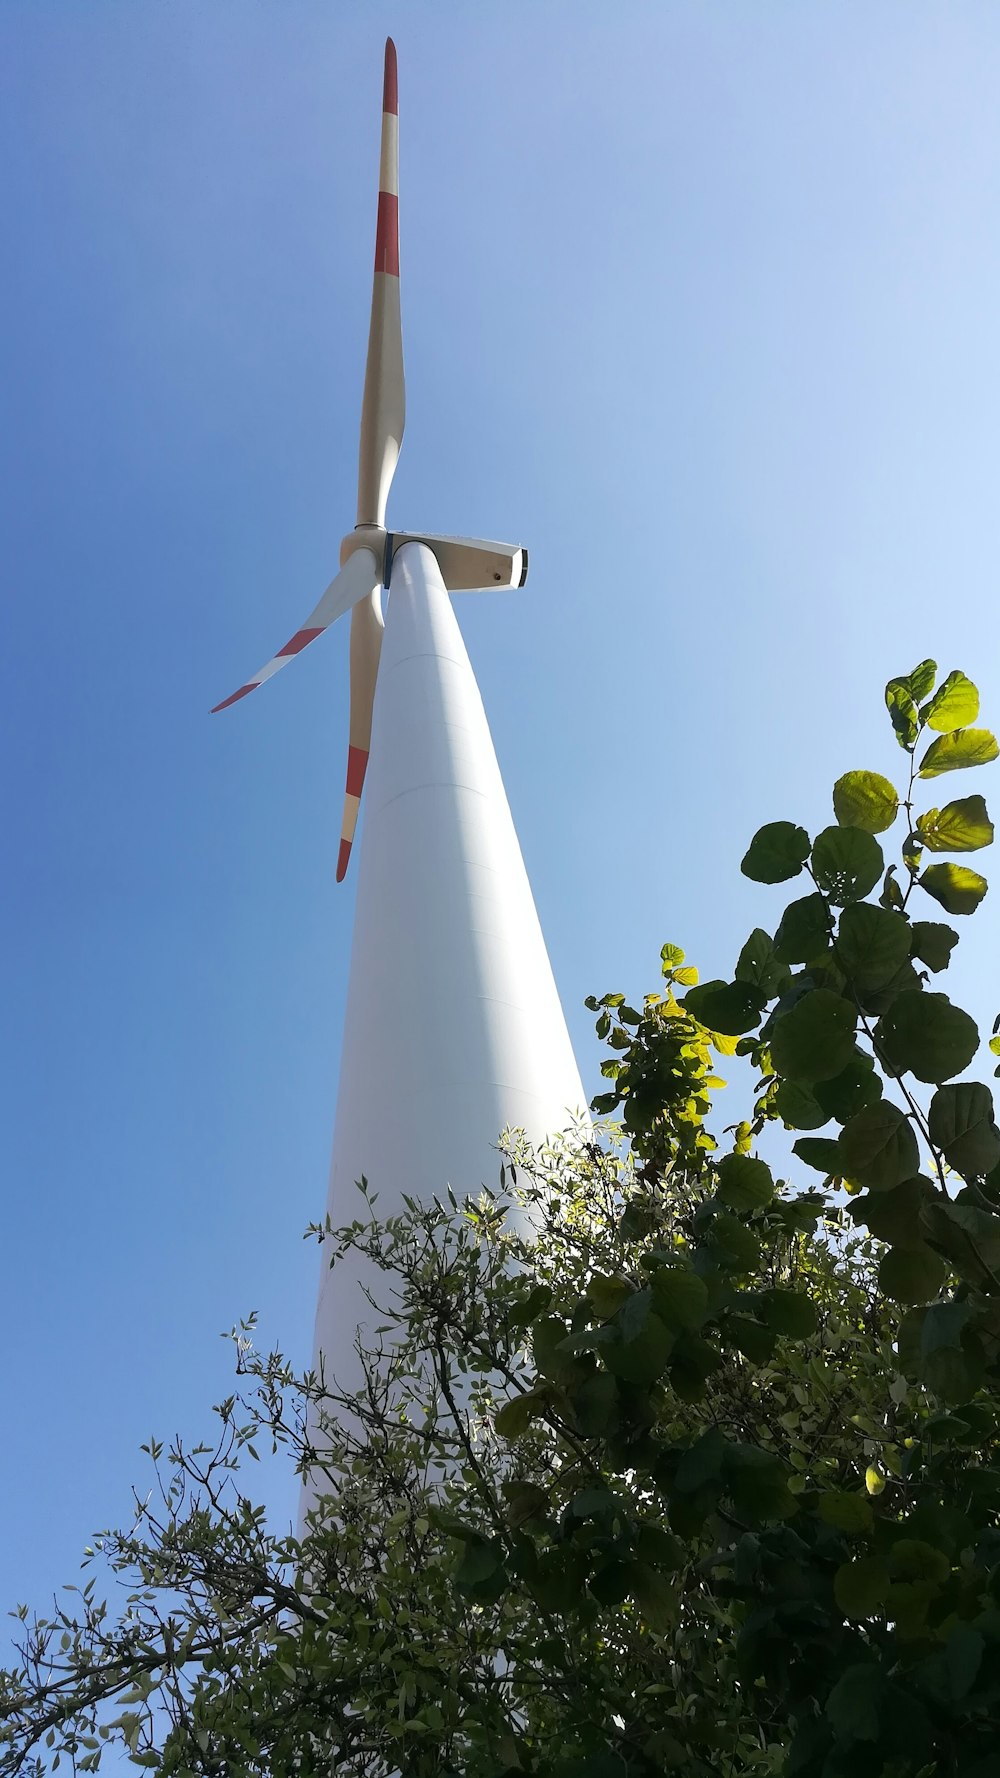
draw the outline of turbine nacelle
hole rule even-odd
[[[388,588],[391,584],[392,559],[404,544],[418,542],[427,546],[435,556],[446,588],[451,592],[522,587],[527,579],[528,555],[526,548],[492,540],[478,540],[424,533],[389,531],[376,525],[359,525],[342,540],[340,552],[342,568],[357,551],[366,550],[372,554],[380,571],[381,584]]]
[[[393,556],[408,542],[421,542],[433,552],[448,591],[524,586],[528,562],[526,549],[504,543],[388,530],[385,523],[387,501],[403,437],[405,402],[399,286],[398,196],[398,99],[396,55],[391,38],[385,47],[380,170],[372,302],[360,431],[357,527],[342,540],[339,571],[304,624],[260,672],[214,709],[223,710],[263,684],[343,615],[351,611],[349,747],[337,881],[346,874],[369,755],[372,713],[384,624],[379,589],[391,586]]]

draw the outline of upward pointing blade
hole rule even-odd
[[[398,227],[398,99],[396,53],[392,39],[386,40],[379,194],[371,320],[362,410],[357,523],[384,526],[387,500],[403,437],[405,404],[400,305]]]
[[[379,583],[380,569],[372,552],[364,548],[354,551],[326,591],[306,622],[264,667],[249,681],[214,708],[211,713],[217,713],[243,698],[275,674],[345,613],[370,594]]]

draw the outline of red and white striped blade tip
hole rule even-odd
[[[215,714],[229,707],[256,689],[273,675],[274,671],[287,660],[298,654],[321,634],[327,626],[310,627],[306,626],[299,630],[278,652],[259,677],[243,685],[235,692],[211,709],[210,713]]]

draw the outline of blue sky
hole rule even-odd
[[[525,539],[532,555],[525,592],[467,597],[459,607],[587,1086],[599,1084],[586,993],[654,986],[661,942],[680,941],[708,975],[726,974],[750,925],[776,920],[783,899],[741,880],[737,864],[756,825],[785,815],[825,826],[833,777],[852,766],[899,770],[879,699],[884,680],[929,653],[980,681],[986,718],[1000,719],[997,637],[1000,368],[1000,16],[994,6],[770,4],[365,4],[7,0],[0,14],[2,530],[2,964],[0,1333],[6,1354],[0,1596],[37,1598],[68,1577],[91,1530],[125,1515],[143,1437],[203,1429],[231,1374],[219,1331],[255,1307],[267,1337],[306,1360],[319,1261],[300,1231],[323,1208],[354,892],[334,885],[346,735],[346,625],[251,702],[210,721],[207,712],[296,628],[331,575],[352,511],[377,177],[382,39],[391,29],[399,48],[402,155],[401,238],[409,427],[389,512],[397,525]],[[982,1018],[997,1010],[998,889],[977,918],[954,992]]]

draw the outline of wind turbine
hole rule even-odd
[[[374,282],[361,423],[357,525],[341,544],[341,567],[308,619],[266,666],[215,709],[222,710],[256,689],[351,610],[349,747],[337,880],[347,872],[366,774],[368,782],[330,1182],[329,1212],[335,1224],[357,1214],[356,1182],[365,1174],[385,1216],[400,1208],[402,1197],[471,1190],[497,1173],[493,1147],[505,1126],[523,1128],[534,1143],[565,1128],[586,1104],[481,700],[448,594],[464,590],[525,585],[527,550],[502,543],[387,530],[385,508],[403,437],[404,399],[398,248],[398,99],[396,51],[391,39],[386,42]],[[349,1361],[361,1300],[338,1270],[324,1272],[317,1313],[316,1351],[330,1361]],[[381,588],[390,589],[387,621],[382,614]]]

